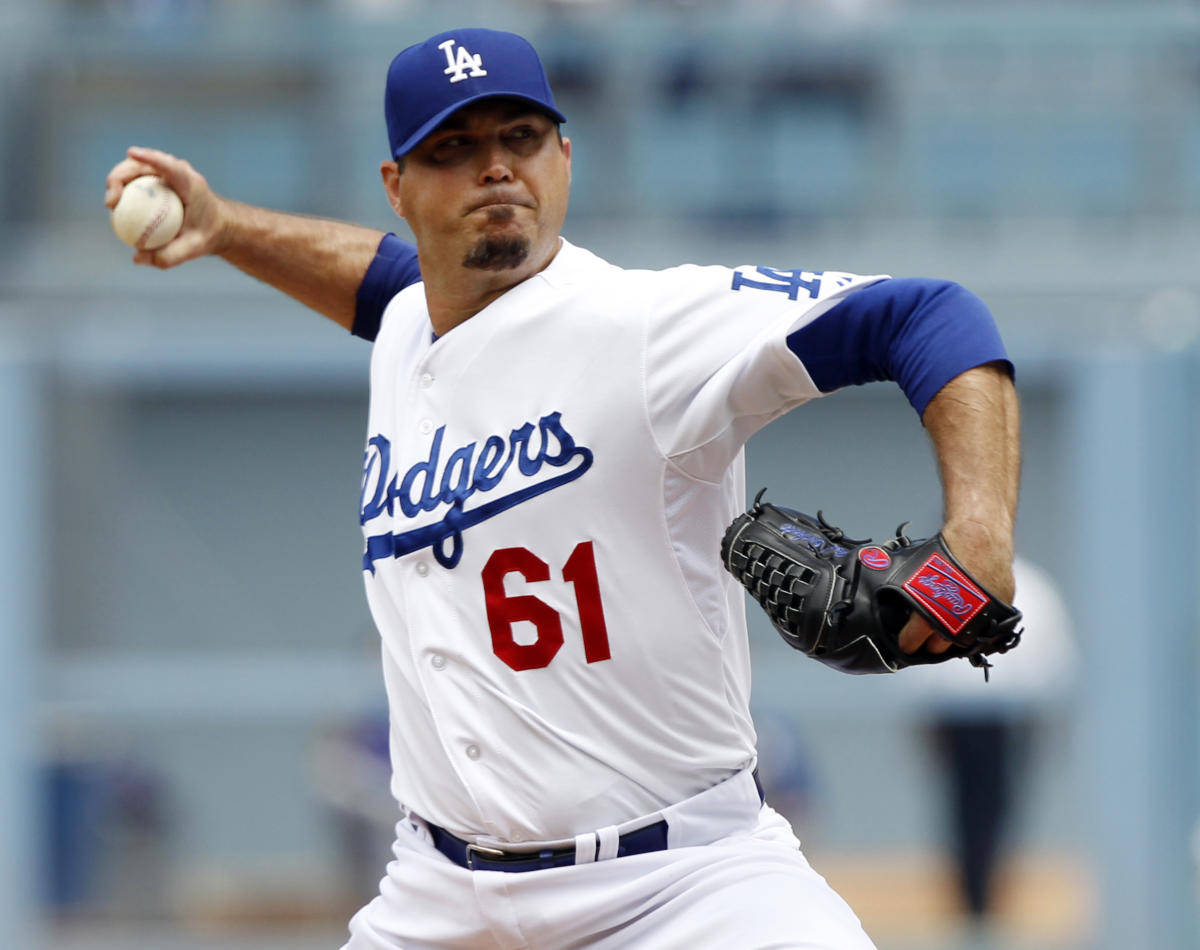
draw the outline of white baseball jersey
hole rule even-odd
[[[511,842],[553,840],[655,811],[712,785],[756,762],[743,590],[719,565],[719,542],[725,527],[745,506],[742,447],[752,433],[780,414],[820,393],[785,337],[846,295],[880,279],[843,273],[687,266],[659,272],[623,270],[565,242],[551,264],[439,339],[433,339],[422,283],[408,286],[387,306],[374,348],[362,502],[367,595],[382,638],[383,666],[390,706],[394,796],[407,808],[463,838],[489,837]]]

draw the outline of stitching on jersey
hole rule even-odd
[[[697,600],[694,589],[680,560],[674,534],[670,531],[670,522],[667,517],[667,503],[666,481],[668,469],[676,472],[684,479],[706,485],[714,484],[695,477],[667,458],[664,468],[663,480],[660,490],[663,535],[667,540],[669,553],[678,578],[687,594],[696,618],[717,646],[719,654],[724,661],[726,656],[723,646],[728,640],[731,629],[736,625],[736,619],[722,609],[721,616],[729,622],[723,632],[716,631],[709,622],[709,618]],[[729,703],[727,709],[726,727],[732,735],[741,735],[740,723],[735,711],[739,704]],[[727,697],[730,692],[734,671],[727,662],[722,662],[721,684]],[[723,595],[726,588],[725,579],[718,579],[717,586]]]

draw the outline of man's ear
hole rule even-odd
[[[401,173],[398,163],[394,161],[383,161],[380,170],[383,183],[389,202],[398,216],[405,217],[400,195],[399,182]]]
[[[571,140],[568,138],[563,138],[563,151],[567,161],[568,179],[569,183],[571,179]]]

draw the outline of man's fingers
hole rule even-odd
[[[161,269],[167,269],[201,256],[207,252],[207,236],[201,231],[185,229],[177,238],[155,251],[146,252],[149,256],[148,263]]]
[[[132,259],[135,264],[163,269],[169,269],[206,253],[206,236],[198,231],[185,229],[180,235],[162,247],[154,250],[138,250]]]
[[[933,654],[941,654],[945,652],[952,646],[951,642],[936,633],[926,619],[918,613],[913,612],[899,634],[899,646],[902,651],[909,654],[914,653],[923,646],[929,652]]]
[[[114,207],[119,199],[125,185],[134,179],[146,175],[159,174],[158,169],[142,162],[127,158],[117,164],[106,176],[104,204],[110,209]]]
[[[926,642],[926,648],[930,653],[937,654],[941,654],[949,650],[952,645],[950,641],[937,634],[933,634]]]
[[[195,173],[191,165],[186,161],[161,150],[136,146],[132,146],[126,151],[132,161],[140,162],[151,169],[151,173],[160,175],[172,189],[176,191],[186,204],[190,196],[192,177]]]
[[[902,651],[910,654],[917,651],[933,633],[932,629],[924,618],[913,612],[899,634],[899,646]]]
[[[127,157],[113,167],[106,177],[105,205],[111,209],[118,201],[125,184],[142,175],[156,175],[163,178],[169,186],[179,194],[186,204],[190,195],[193,170],[189,163],[161,150],[136,146],[127,148]]]

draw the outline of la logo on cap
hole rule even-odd
[[[445,52],[448,67],[443,72],[450,77],[450,83],[456,83],[469,78],[487,76],[487,71],[482,66],[482,57],[478,54],[473,55],[463,46],[458,47],[456,55],[453,50],[456,40],[450,38],[437,46]]]

